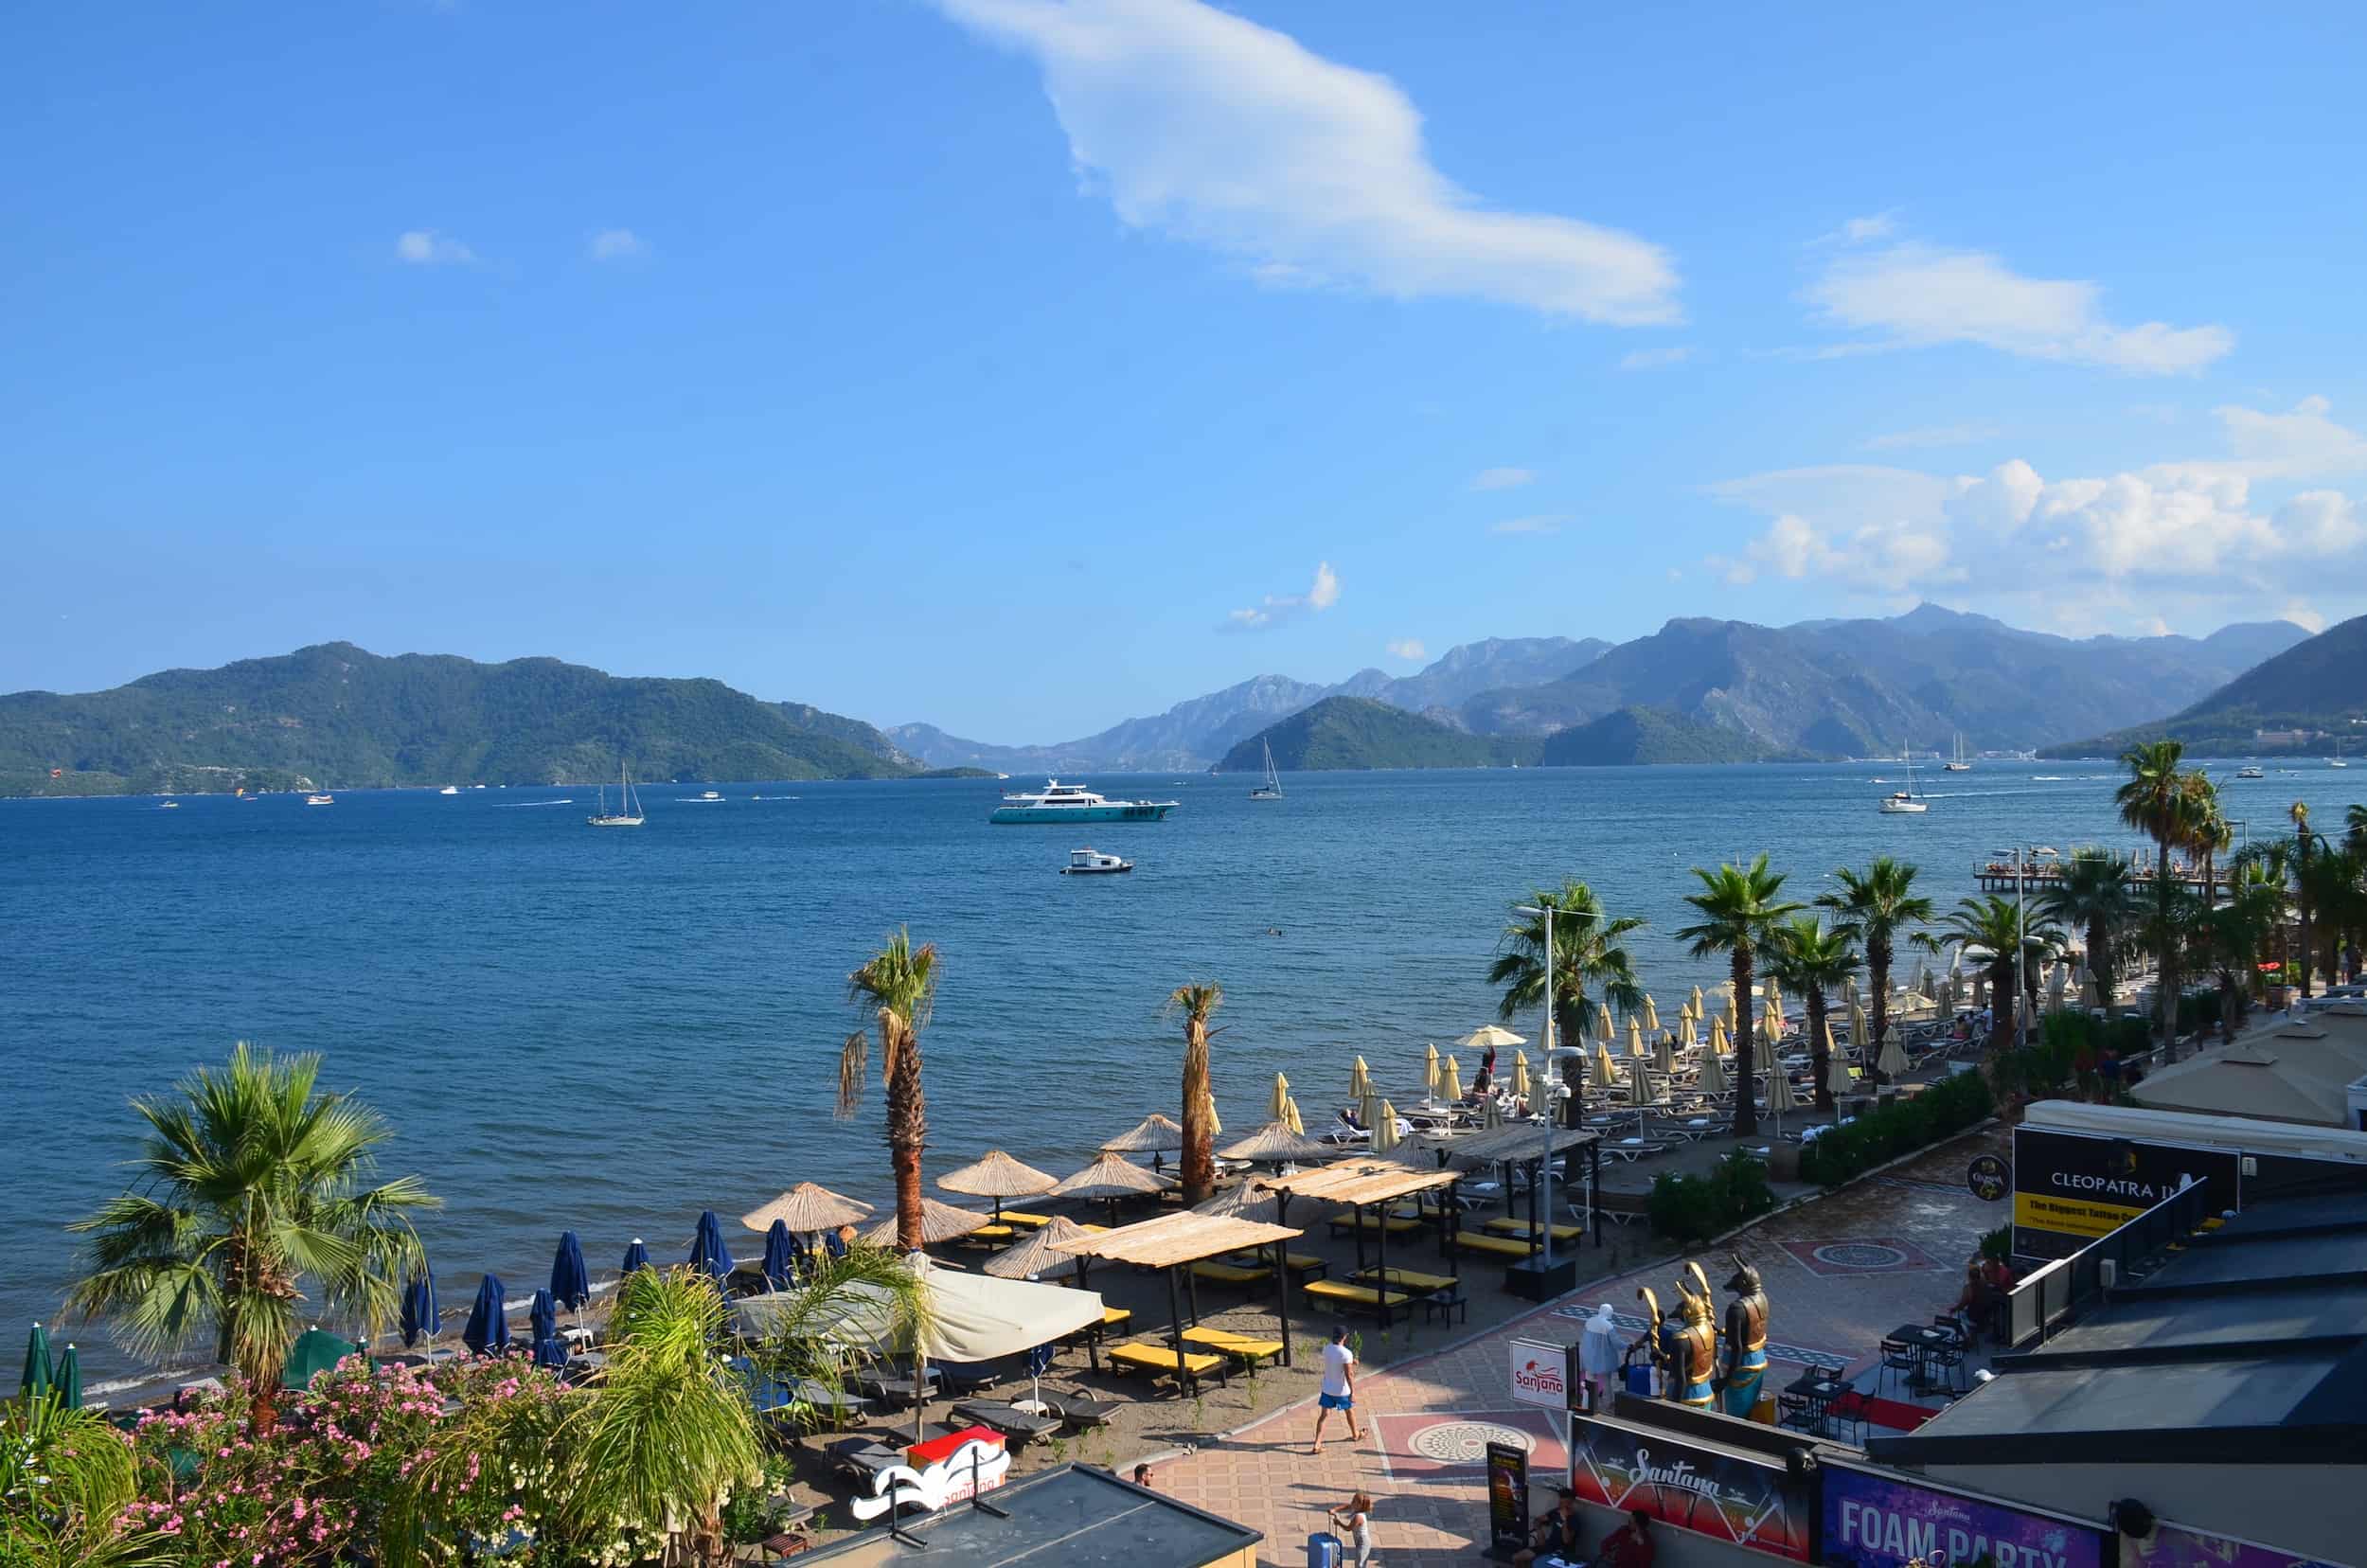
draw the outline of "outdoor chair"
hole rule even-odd
[[[970,1400],[953,1404],[952,1412],[956,1419],[986,1428],[1002,1435],[1012,1447],[1020,1447],[1032,1440],[1053,1436],[1062,1428],[1062,1418],[1057,1414],[1040,1415],[1022,1410],[1006,1401]]]
[[[1932,1346],[1924,1353],[1928,1379],[1945,1373],[1947,1390],[1951,1397],[1961,1394],[1961,1374],[1966,1359],[1966,1348],[1962,1339],[1952,1339],[1946,1345]]]
[[[1911,1381],[1922,1370],[1922,1355],[1920,1349],[1902,1341],[1884,1339],[1879,1345],[1880,1366],[1878,1381],[1886,1382],[1892,1373],[1898,1373]]]
[[[857,1435],[839,1439],[823,1446],[823,1453],[829,1468],[868,1488],[879,1475],[891,1467],[906,1463],[904,1450],[888,1447],[873,1437]]]
[[[1809,1431],[1815,1422],[1810,1400],[1805,1396],[1782,1392],[1777,1395],[1779,1426],[1804,1432]]]
[[[1862,1446],[1869,1412],[1867,1396],[1853,1388],[1834,1399],[1825,1408],[1824,1414],[1825,1430],[1829,1435],[1841,1436],[1837,1428],[1845,1426],[1854,1430],[1854,1441]]]
[[[1070,1427],[1078,1430],[1088,1430],[1107,1426],[1124,1407],[1120,1401],[1099,1399],[1078,1388],[1046,1391],[1046,1396],[1055,1405]]]

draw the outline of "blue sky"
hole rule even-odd
[[[626,673],[701,674],[888,723],[921,718],[989,740],[1061,739],[1267,669],[1328,681],[1493,633],[1633,637],[1680,614],[1777,621],[1941,600],[2065,632],[2196,631],[2284,613],[2313,625],[2367,610],[2367,399],[2360,24],[2353,9],[1807,7],[1715,17],[1682,9],[970,0],[679,8],[357,0],[329,7],[17,7],[0,26],[0,132],[20,154],[0,191],[1,687],[80,688],[343,636],[378,650],[560,655]]]

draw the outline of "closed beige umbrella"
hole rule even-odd
[[[1644,1003],[1644,1026],[1647,1033],[1657,1036],[1661,1031],[1661,1024],[1655,1001],[1650,994],[1646,993]]]
[[[2047,992],[2050,1008],[2061,1009],[2069,983],[2068,967],[2058,962],[2052,965],[2047,984]]]
[[[1681,1015],[1679,1032],[1679,1044],[1682,1047],[1690,1049],[1698,1043],[1697,1018],[1689,1011]]]
[[[1363,1125],[1368,1131],[1377,1127],[1381,1106],[1381,1097],[1368,1082],[1365,1093],[1359,1103],[1358,1111]]]
[[[1593,1058],[1593,1075],[1596,1088],[1606,1092],[1610,1091],[1617,1081],[1614,1062],[1606,1042],[1597,1042]]]
[[[1524,1052],[1516,1052],[1511,1085],[1512,1092],[1516,1098],[1526,1099],[1532,1093],[1532,1084],[1529,1062]]]
[[[1732,1050],[1726,1020],[1721,1016],[1712,1018],[1709,1043],[1712,1055],[1729,1055]]]
[[[1828,1060],[1842,1060],[1842,1053],[1836,1042],[1829,1015],[1824,1023],[1824,1040],[1825,1051]]]
[[[924,1198],[922,1205],[922,1239],[924,1245],[935,1245],[971,1234],[992,1223],[992,1218],[986,1213],[955,1207],[933,1199]],[[877,1247],[893,1247],[898,1240],[897,1217],[890,1214],[861,1233],[859,1238],[864,1244]]]
[[[1767,1090],[1766,1110],[1775,1119],[1780,1136],[1782,1117],[1785,1114],[1798,1110],[1800,1106],[1787,1076],[1779,1066],[1771,1066],[1767,1074]]]
[[[1612,1015],[1607,1003],[1598,1003],[1596,1018],[1596,1030],[1598,1039],[1608,1042],[1616,1038]]]
[[[1703,1016],[1705,1008],[1705,998],[1701,987],[1697,984],[1692,988],[1689,999],[1692,1010],[1697,1018]]]
[[[1399,1142],[1397,1126],[1397,1116],[1393,1104],[1385,1099],[1381,1105],[1379,1116],[1372,1125],[1371,1148],[1375,1152],[1386,1153],[1397,1149]]]
[[[1853,1000],[1850,1004],[1850,1020],[1849,1026],[1851,1046],[1862,1056],[1870,1040],[1870,1026],[1866,1011],[1862,1005]]]
[[[1826,1087],[1837,1097],[1845,1096],[1855,1092],[1854,1076],[1846,1060],[1836,1052],[1829,1057]]]
[[[1719,1096],[1728,1092],[1731,1085],[1721,1060],[1714,1051],[1706,1054],[1702,1060],[1697,1085],[1700,1093],[1706,1096]]]
[[[1305,1131],[1300,1112],[1294,1098],[1288,1098],[1285,1103],[1285,1114],[1283,1118],[1294,1132],[1305,1135]]]
[[[1720,989],[1723,996],[1723,1009],[1721,1014],[1730,1034],[1738,1028],[1740,1018],[1739,1004],[1733,980],[1722,982]]]
[[[1877,1062],[1877,1070],[1895,1083],[1911,1070],[1900,1036],[1894,1030],[1884,1043]]]
[[[1771,1002],[1767,1007],[1760,1023],[1761,1031],[1770,1042],[1780,1042],[1785,1036],[1786,1026],[1783,1013]]]
[[[1437,1097],[1443,1102],[1450,1104],[1461,1100],[1464,1091],[1461,1083],[1458,1064],[1455,1057],[1450,1054],[1444,1060],[1440,1073]]]
[[[1368,1067],[1363,1058],[1359,1054],[1354,1060],[1351,1073],[1350,1100],[1361,1102],[1372,1093],[1372,1088]]]
[[[1781,1015],[1782,1009],[1782,994],[1779,983],[1771,978],[1765,983],[1764,993],[1767,1008]]]
[[[775,1221],[783,1221],[792,1233],[813,1233],[834,1230],[870,1216],[874,1211],[872,1205],[838,1194],[810,1182],[799,1184],[768,1203],[743,1216],[741,1222],[752,1231],[767,1232]]]
[[[1220,1136],[1222,1132],[1222,1125],[1211,1093],[1206,1104],[1205,1114],[1211,1137]]]
[[[1290,1085],[1283,1072],[1276,1072],[1270,1099],[1270,1119],[1284,1119],[1287,1114],[1286,1109],[1290,1100]]]
[[[1423,1084],[1426,1097],[1435,1100],[1438,1096],[1440,1082],[1440,1056],[1434,1044],[1427,1045]]]
[[[1041,1195],[1057,1185],[1058,1178],[1021,1163],[1001,1149],[993,1149],[974,1162],[938,1178],[936,1184],[942,1189],[969,1196],[987,1198],[993,1201],[995,1221],[1000,1222],[1000,1203],[1006,1199]]]
[[[1631,1015],[1628,1021],[1628,1054],[1629,1058],[1642,1058],[1649,1053],[1644,1041],[1639,1021]]]
[[[1856,1004],[1860,998],[1859,985],[1854,972],[1844,977],[1842,988],[1842,999],[1849,1004]]]
[[[1670,1038],[1664,1033],[1656,1037],[1653,1054],[1653,1060],[1657,1070],[1664,1074],[1673,1074],[1675,1070],[1674,1054]]]
[[[1066,1273],[1076,1261],[1073,1255],[1057,1250],[1061,1243],[1080,1239],[1089,1234],[1083,1225],[1064,1215],[1056,1216],[1033,1234],[994,1256],[982,1266],[987,1274],[1003,1278],[1030,1279],[1043,1274]]]

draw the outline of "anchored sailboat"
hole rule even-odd
[[[597,828],[618,828],[642,826],[644,821],[641,806],[631,783],[624,765],[620,759],[620,798],[618,810],[612,814],[606,806],[604,786],[600,787],[596,813],[586,818],[588,825]]]
[[[1907,788],[1883,798],[1878,805],[1878,810],[1885,814],[1922,814],[1928,811],[1927,802],[1915,793],[1912,752],[1903,750],[1902,757],[1908,772]]]
[[[1944,764],[1944,772],[1970,772],[1971,764],[1965,755],[1961,732],[1954,737],[1954,751],[1952,758]]]
[[[1269,743],[1261,742],[1264,750],[1265,773],[1265,782],[1249,793],[1252,800],[1277,800],[1283,798],[1283,793]]]

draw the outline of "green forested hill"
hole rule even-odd
[[[1604,766],[1687,763],[1728,763],[1783,759],[1777,750],[1742,734],[1660,709],[1626,706],[1591,722],[1557,732],[1545,739],[1541,761],[1547,766]]]
[[[2041,749],[2041,757],[2113,756],[2133,744],[2166,736],[2183,741],[2191,754],[2245,755],[2274,749],[2323,755],[2333,750],[2338,737],[2357,755],[2361,727],[2354,722],[2367,715],[2367,615],[2337,624],[2259,664],[2183,710],[2154,722]],[[2262,731],[2313,731],[2315,738],[2299,745],[2264,746],[2255,737]]]
[[[1499,766],[1513,762],[1534,763],[1542,744],[1536,739],[1475,737],[1437,722],[1373,700],[1335,695],[1235,744],[1219,765],[1219,771],[1255,772],[1263,768],[1262,743],[1271,744],[1277,768],[1291,771]]]
[[[711,680],[624,678],[543,657],[489,665],[447,655],[378,656],[347,643],[332,643],[209,670],[167,670],[104,692],[67,696],[34,691],[0,696],[0,792],[19,793],[287,787],[300,777],[324,788],[455,783],[593,783],[614,778],[620,761],[637,777],[731,780],[902,776],[916,766],[871,726],[799,704],[769,704]]]

